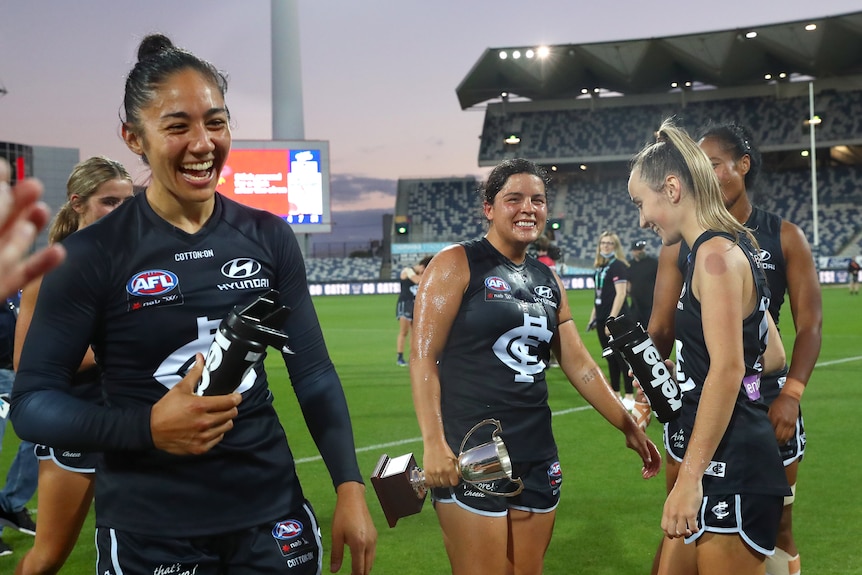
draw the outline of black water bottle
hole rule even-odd
[[[609,347],[602,352],[604,357],[617,353],[627,362],[645,394],[652,409],[660,422],[666,423],[677,418],[682,407],[681,392],[678,385],[647,332],[643,328],[640,323],[623,315],[609,318],[605,324],[610,332]]]
[[[291,353],[287,345],[288,336],[277,328],[283,325],[289,311],[288,307],[277,305],[278,291],[270,290],[248,305],[234,307],[221,322],[207,354],[201,381],[196,390],[196,394],[205,396],[229,394],[238,388],[244,379],[265,356],[267,347],[272,346],[286,353]]]

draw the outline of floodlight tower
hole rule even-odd
[[[305,139],[304,130],[300,44],[300,30],[297,0],[271,0],[271,49],[272,71],[272,138],[276,140]]]
[[[305,138],[304,130],[300,44],[298,4],[298,0],[270,0],[271,5],[272,117],[272,140],[301,140]],[[298,232],[297,237],[303,257],[310,253],[310,234]]]

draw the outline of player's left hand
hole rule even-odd
[[[626,431],[626,443],[629,448],[637,452],[643,461],[642,474],[643,478],[648,479],[654,477],[659,473],[661,466],[661,457],[656,446],[646,435],[641,427],[637,425],[627,412],[627,415],[634,425]]]
[[[795,432],[799,412],[799,401],[796,399],[784,393],[780,393],[772,403],[769,408],[768,415],[770,421],[775,431],[776,439],[781,446],[792,438]]]
[[[351,575],[367,575],[371,570],[375,557],[377,537],[377,532],[371,519],[365,499],[365,486],[357,482],[344,482],[337,487],[337,500],[332,525],[332,536],[330,572],[335,573],[341,569],[345,544],[350,548],[351,560]]]

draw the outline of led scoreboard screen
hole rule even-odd
[[[267,211],[279,216],[292,226],[297,233],[331,233],[330,200],[330,179],[328,141],[234,141],[225,166],[222,171],[218,189],[223,195],[247,206]]]

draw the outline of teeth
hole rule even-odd
[[[184,164],[183,169],[198,171],[202,171],[210,169],[213,165],[213,161],[204,162],[191,164]]]
[[[521,222],[516,222],[516,226],[521,227],[533,227],[535,224],[535,222],[531,222],[519,221]]]

